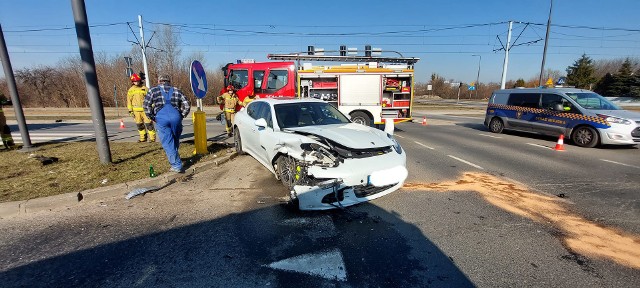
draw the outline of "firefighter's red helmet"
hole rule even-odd
[[[132,74],[130,78],[131,82],[141,81],[141,79],[139,75],[134,73],[135,74]]]
[[[228,85],[227,87],[227,91],[234,91],[235,89],[233,85]]]

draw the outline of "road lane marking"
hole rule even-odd
[[[447,156],[464,163],[479,169],[484,170],[484,168],[473,163],[467,161],[463,159],[456,157],[452,155],[447,155]]]
[[[426,148],[433,150],[435,150],[434,148],[421,143],[416,141],[413,142],[415,143]]]
[[[634,168],[640,169],[640,167],[638,166],[622,163],[618,162],[605,159],[599,159],[602,161],[611,163],[620,165]]]
[[[323,252],[305,254],[277,261],[267,265],[266,266],[274,269],[302,273],[310,275],[322,277],[326,279],[333,280],[346,281],[347,277],[345,265],[341,251],[336,248]]]
[[[395,137],[404,138],[406,137],[402,136],[395,134],[397,135],[392,135]]]
[[[550,147],[549,147],[537,144],[531,143],[525,143],[528,145],[534,146],[542,148],[554,150]]]
[[[495,136],[487,134],[479,134],[477,135],[488,137],[495,138],[499,139],[503,137],[497,136]]]

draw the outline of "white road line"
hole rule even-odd
[[[469,165],[479,169],[484,170],[484,168],[482,167],[467,161],[460,158],[456,157],[452,155],[447,155],[447,156],[452,158]]]
[[[81,133],[83,132],[77,133],[73,132],[61,133],[43,133],[30,131],[29,134],[30,136],[51,137],[55,137],[59,138],[66,137],[87,136],[92,135],[94,134],[90,132]],[[22,135],[18,132],[12,133],[13,134],[11,135],[15,137],[15,136],[19,137]]]
[[[402,136],[395,134],[397,135],[392,135],[395,137],[404,138],[406,137]]]
[[[602,161],[611,163],[620,165],[629,167],[636,168],[640,169],[640,167],[638,166],[622,163],[609,160],[605,159],[599,159]]]
[[[271,263],[272,264],[264,265],[273,269],[295,272],[321,277],[326,279],[342,281],[346,281],[347,277],[346,266],[344,262],[342,253],[338,248],[334,248],[327,251],[316,253],[311,253],[297,256]]]
[[[426,148],[433,150],[435,150],[434,148],[421,143],[416,141],[413,142],[415,143]]]
[[[528,145],[534,146],[542,148],[554,150],[550,147],[549,147],[537,144],[531,143],[525,143]]]
[[[478,134],[478,135],[487,137],[496,138],[501,138],[503,137],[496,136],[485,134]]]

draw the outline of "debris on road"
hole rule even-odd
[[[144,194],[148,192],[158,190],[159,188],[160,187],[153,186],[151,187],[136,188],[126,195],[128,196],[124,197],[128,200],[139,195]]]

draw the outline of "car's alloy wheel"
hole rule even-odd
[[[586,126],[581,126],[574,130],[572,137],[572,141],[577,145],[581,147],[591,148],[596,146],[599,140],[599,136],[596,131],[596,130],[590,127]]]
[[[502,133],[503,129],[504,129],[504,125],[501,119],[497,117],[495,117],[491,119],[489,126],[490,131],[494,133]]]
[[[296,176],[296,164],[295,159],[288,155],[283,155],[277,159],[277,165],[278,175],[282,183],[290,190],[292,190],[294,185],[297,181]]]
[[[234,138],[235,150],[237,154],[241,155],[245,154],[245,153],[242,148],[242,142],[240,134],[236,126],[235,128],[234,126]]]

